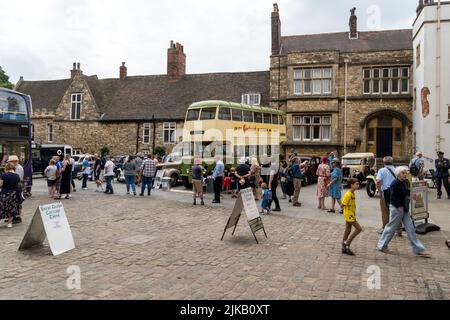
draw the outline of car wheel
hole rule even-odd
[[[369,197],[374,197],[376,193],[376,186],[373,180],[367,180],[366,186],[366,190]]]
[[[171,186],[172,188],[177,186],[179,177],[178,176],[177,174],[172,174],[171,177]]]

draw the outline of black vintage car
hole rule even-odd
[[[304,186],[309,185],[315,183],[317,183],[318,178],[316,174],[317,169],[320,163],[321,163],[321,159],[319,157],[315,156],[300,156],[301,163],[305,162],[303,161],[308,161],[308,164],[305,172],[304,172],[302,185]]]

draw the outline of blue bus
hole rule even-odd
[[[10,155],[15,155],[19,157],[19,162],[24,169],[24,179],[25,195],[31,195],[32,179],[32,139],[31,118],[32,108],[30,96],[8,89],[0,88],[0,171],[2,173]]]

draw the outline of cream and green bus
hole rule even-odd
[[[201,158],[203,163],[209,173],[213,169],[215,156],[221,156],[227,168],[238,165],[238,159],[256,157],[260,160],[267,157],[278,158],[281,144],[286,141],[286,130],[284,112],[272,108],[241,104],[223,101],[202,101],[191,104],[187,111],[184,126],[182,141],[182,159],[181,174],[185,187],[190,187],[191,181],[191,168],[196,158]]]

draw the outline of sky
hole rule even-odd
[[[171,39],[182,44],[186,55],[186,73],[236,72],[268,70],[271,50],[271,16],[274,0],[64,0],[0,0],[0,64],[14,83],[22,76],[27,80],[49,80],[69,78],[73,62],[80,62],[84,75],[96,75],[100,78],[118,78],[120,62],[126,62],[129,76],[138,75],[165,74],[167,70],[167,50]],[[348,31],[349,9],[357,7],[358,31],[412,28],[418,1],[414,0],[315,0],[278,0],[283,36]]]

